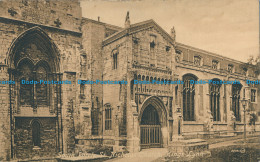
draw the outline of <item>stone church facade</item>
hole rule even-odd
[[[152,20],[131,24],[128,12],[124,28],[85,18],[81,16],[80,4],[77,0],[54,1],[40,0],[36,1],[18,0],[14,1],[2,0],[0,4],[0,81],[0,109],[0,160],[26,159],[56,156],[60,153],[64,154],[80,152],[84,152],[97,145],[104,145],[113,147],[114,151],[119,151],[125,148],[132,153],[145,148],[158,147],[167,147],[169,143],[179,137],[190,138],[205,138],[210,135],[221,134],[238,134],[243,132],[244,113],[241,101],[244,96],[248,101],[246,115],[247,124],[252,113],[259,115],[259,108],[260,94],[258,85],[247,84],[246,80],[260,80],[256,66],[237,61],[229,58],[179,43],[175,41],[176,34],[174,28],[168,33]],[[192,84],[192,81],[208,81],[218,82],[222,80],[229,81],[237,80],[241,84]],[[86,81],[124,81],[128,84],[82,84]],[[57,83],[41,84],[24,84],[23,81],[54,81]],[[160,84],[134,84],[138,81],[156,81]],[[258,121],[254,129],[259,132]],[[247,129],[252,129],[248,124]]]

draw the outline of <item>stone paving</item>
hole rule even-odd
[[[139,162],[137,161],[144,162],[149,162],[154,161],[159,158],[162,157],[167,154],[167,148],[153,148],[151,149],[145,149],[139,152],[128,154],[125,155],[125,157],[121,157],[114,159],[108,160],[105,162]]]

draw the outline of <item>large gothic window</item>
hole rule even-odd
[[[209,92],[210,96],[210,103],[211,111],[213,118],[214,121],[220,121],[220,90],[221,84],[215,84],[211,83],[209,86],[210,94]]]
[[[49,80],[47,72],[49,70],[48,66],[43,64],[41,65],[34,65],[30,62],[25,60],[22,60],[18,67],[18,70],[20,74],[19,78],[20,86],[19,102],[21,106],[32,106],[30,107],[37,106],[46,106],[50,105],[48,104],[49,98],[48,100],[49,95],[48,84],[45,82]],[[29,82],[31,81],[35,81],[39,82],[35,85],[34,82]]]
[[[195,115],[194,110],[195,104],[194,99],[195,101],[195,84],[192,84],[192,81],[196,81],[197,80],[195,76],[189,75],[185,75],[183,78],[184,83],[183,88],[183,117],[184,121],[194,121],[195,119]]]
[[[236,121],[240,121],[241,120],[240,115],[240,93],[242,86],[241,84],[233,84],[232,87],[232,109],[236,118]]]

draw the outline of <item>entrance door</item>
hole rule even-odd
[[[161,128],[158,114],[155,108],[151,105],[149,105],[144,111],[142,116],[140,128],[141,138],[141,148],[148,148],[157,147],[161,147]]]

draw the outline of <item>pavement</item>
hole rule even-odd
[[[149,149],[143,149],[143,150],[139,152],[126,154],[122,157],[120,157],[113,159],[108,160],[105,162],[149,162],[156,161],[156,159],[160,158],[167,154],[168,151],[167,148],[151,148]]]
[[[120,157],[108,160],[105,162],[157,162],[159,158],[160,158],[166,155],[168,152],[167,148],[152,148],[150,149],[143,149],[143,150],[139,152],[126,154],[122,157]],[[241,138],[239,139],[230,140],[226,141],[212,144],[209,145],[209,149],[219,148],[219,147],[235,145],[244,145],[238,142],[241,141],[243,141],[243,137],[241,140]],[[260,138],[258,137],[250,137],[246,139],[256,138]]]
[[[238,142],[241,141],[245,140],[243,139],[233,139],[235,140],[224,141],[226,142],[221,142],[213,144],[211,144],[209,145],[209,149],[212,149],[221,147],[225,146],[238,145],[244,145]],[[258,137],[248,137],[247,139],[260,138]]]

